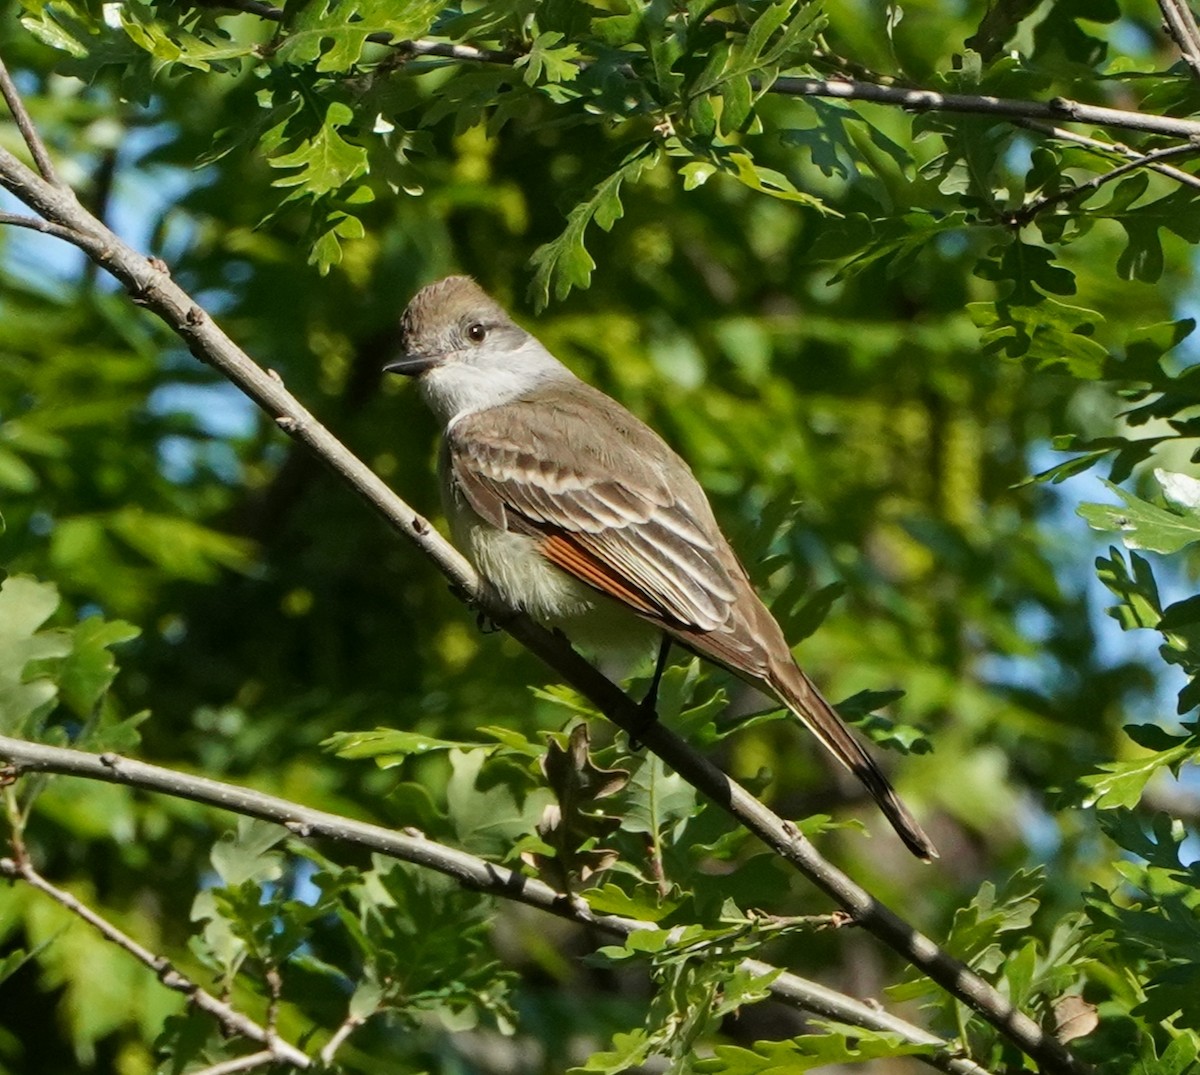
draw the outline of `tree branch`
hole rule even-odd
[[[192,1071],[189,1075],[235,1075],[235,1073],[251,1070],[258,1067],[263,1067],[277,1062],[277,1058],[270,1050],[264,1050],[259,1052],[235,1058],[201,1069]]]
[[[312,1061],[307,1055],[202,988],[175,968],[163,957],[157,956],[67,892],[58,888],[41,876],[22,855],[17,858],[0,858],[0,876],[25,883],[49,897],[71,913],[89,924],[107,940],[125,951],[154,972],[163,986],[185,996],[191,1004],[215,1018],[224,1031],[268,1046],[267,1054],[274,1061],[284,1061],[304,1070],[312,1066]],[[245,1070],[240,1067],[225,1070]]]
[[[322,1064],[331,1066],[338,1050],[353,1031],[363,1024],[365,1020],[359,1016],[351,1014],[342,1023],[321,1050],[320,1057]]]
[[[214,367],[274,418],[285,432],[310,448],[393,528],[417,544],[466,600],[474,602],[592,703],[604,715],[655,752],[693,786],[726,811],[846,910],[863,929],[870,932],[997,1028],[1047,1072],[1081,1075],[1090,1069],[975,972],[940,947],[822,857],[791,822],[786,822],[658,721],[647,726],[640,706],[560,639],[525,616],[496,606],[468,561],[327,430],[284,387],[280,379],[255,364],[170,277],[161,261],[140,254],[87,212],[70,189],[56,187],[36,175],[8,151],[0,147],[0,184],[33,210],[70,233],[70,240],[124,285],[134,302],[154,312],[184,341],[194,356]]]
[[[1016,226],[1023,226],[1044,209],[1052,205],[1089,194],[1106,184],[1136,170],[1150,166],[1159,161],[1192,153],[1200,152],[1200,138],[1186,144],[1167,147],[1139,156],[1085,182],[1035,199],[1008,215],[1008,222]]]
[[[1164,19],[1164,28],[1179,48],[1182,58],[1191,69],[1194,77],[1200,78],[1200,30],[1187,0],[1158,0]]]
[[[0,212],[0,223],[23,228],[54,236],[68,242],[74,242],[75,233],[68,229],[37,218],[6,212]]]
[[[1089,149],[1108,154],[1117,154],[1129,160],[1138,160],[1145,168],[1159,173],[1185,185],[1200,189],[1200,177],[1167,164],[1155,161],[1145,162],[1146,155],[1120,142],[1107,142],[1032,119],[1018,119],[1013,121],[1017,126],[1044,134],[1058,140],[1070,142]]]
[[[1187,138],[1200,135],[1200,122],[1091,105],[1057,97],[1047,103],[969,94],[948,94],[927,90],[896,87],[863,82],[791,77],[779,77],[770,88],[770,92],[793,96],[811,96],[850,100],[860,100],[895,105],[914,111],[937,111],[992,116],[1004,119],[1028,118],[1062,122],[1074,122],[1143,131],[1164,135]]]
[[[40,174],[45,180],[56,186],[64,186],[58,176],[48,152],[17,90],[5,65],[0,59],[0,93],[3,97]]]
[[[323,837],[439,872],[468,889],[511,900],[621,938],[656,925],[622,916],[595,914],[581,896],[560,893],[546,883],[431,840],[412,830],[401,832],[308,807],[247,788],[106,753],[101,755],[0,736],[0,756],[10,764],[0,771],[0,783],[28,772],[55,773],[119,784],[165,794],[282,825],[299,838]],[[977,1063],[953,1053],[947,1042],[887,1012],[789,972],[780,972],[769,988],[777,999],[817,1015],[873,1030],[893,1032],[914,1043],[942,1046],[941,1052],[922,1058],[938,1069],[957,1075],[987,1075]],[[322,1061],[328,1062],[344,1038],[359,1024],[347,1019],[322,1050]],[[779,970],[763,961],[747,959],[740,966],[757,977]]]

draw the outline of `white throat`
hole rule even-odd
[[[575,379],[574,375],[556,359],[535,339],[530,337],[517,348],[499,355],[475,355],[470,352],[451,358],[423,374],[419,380],[419,388],[426,404],[447,427],[463,416],[506,403],[526,395],[545,383]]]

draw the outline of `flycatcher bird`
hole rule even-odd
[[[796,663],[780,626],[755,592],[746,571],[719,528],[703,490],[687,465],[657,434],[613,399],[576,377],[467,276],[452,276],[424,288],[412,300],[401,320],[401,355],[384,369],[414,377],[426,403],[445,426],[439,464],[445,507],[455,541],[505,602],[600,654],[661,639],[659,674],[672,642],[731,671],[790,709],[865,786],[906,845],[924,861],[936,857],[936,849],[867,752]]]

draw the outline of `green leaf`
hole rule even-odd
[[[1185,1030],[1172,1038],[1159,1056],[1152,1041],[1148,1037],[1143,1043],[1143,1053],[1135,1071],[1135,1075],[1195,1075],[1197,1061],[1200,1056],[1200,1037],[1193,1031]]]
[[[565,36],[557,31],[547,31],[536,36],[528,52],[513,63],[515,68],[524,68],[524,78],[527,84],[532,86],[543,80],[552,83],[567,82],[576,78],[580,69],[578,63],[580,52],[579,46],[573,43],[555,48]]]
[[[628,784],[618,797],[623,829],[630,832],[651,834],[655,839],[665,838],[674,825],[692,816],[697,808],[696,790],[679,775],[667,771],[665,764],[654,754],[645,754],[631,764]]]
[[[255,546],[251,541],[222,533],[182,517],[153,513],[136,506],[130,506],[118,510],[100,520],[113,535],[173,577],[199,582],[209,582],[216,578],[221,568],[245,572],[254,564]]]
[[[546,808],[553,804],[554,798],[549,788],[538,788],[531,791],[507,769],[487,774],[496,781],[481,788],[484,763],[491,750],[478,748],[471,750],[452,749],[449,755],[452,771],[446,792],[448,810],[460,842],[464,848],[478,854],[509,855],[518,840],[534,831]]]
[[[339,133],[339,129],[354,121],[354,114],[349,107],[339,102],[333,102],[328,105],[322,125],[317,132],[290,152],[272,156],[267,161],[275,169],[294,169],[292,174],[274,179],[272,186],[298,188],[295,195],[315,198],[333,192],[368,172],[369,164],[366,150],[345,140]]]
[[[933,746],[925,732],[917,726],[887,717],[874,711],[890,705],[905,695],[902,690],[875,691],[863,690],[837,703],[834,707],[843,718],[852,723],[875,743],[886,748],[895,749],[905,754],[924,754],[933,751]]]
[[[11,977],[32,960],[36,958],[37,951],[27,951],[17,948],[0,957],[0,984]]]
[[[1077,513],[1094,529],[1106,532],[1119,532],[1126,547],[1161,553],[1175,553],[1200,539],[1200,511],[1173,512],[1153,505],[1127,492],[1110,482],[1104,481],[1105,486],[1123,501],[1123,506],[1089,503],[1078,506]]]
[[[276,880],[282,873],[282,855],[273,849],[288,836],[287,830],[279,825],[259,820],[242,817],[238,819],[236,832],[225,832],[211,852],[211,863],[225,886],[238,886],[248,881],[263,882]]]
[[[620,197],[621,184],[636,181],[647,168],[651,168],[658,162],[660,153],[653,143],[647,142],[628,154],[617,170],[595,188],[592,196],[570,211],[566,230],[556,239],[539,247],[530,258],[536,270],[529,294],[536,307],[542,310],[549,302],[552,287],[556,299],[563,300],[573,287],[588,288],[595,264],[583,244],[588,224],[594,221],[602,230],[608,231],[624,212]]]
[[[644,1063],[651,1054],[652,1040],[646,1031],[639,1029],[626,1033],[618,1033],[613,1036],[611,1049],[603,1052],[594,1052],[584,1065],[570,1068],[567,1075],[617,1075]]]
[[[641,886],[631,895],[612,882],[600,886],[589,888],[586,893],[586,900],[593,913],[621,916],[647,922],[658,922],[672,914],[681,904],[680,900],[664,896],[656,890],[648,886]]]
[[[1042,870],[1017,870],[999,890],[991,881],[985,881],[969,904],[956,910],[944,947],[978,972],[995,972],[1004,965],[1006,946],[1012,943],[1005,934],[1018,934],[1017,943],[1022,944],[1040,903],[1039,895],[1043,885]],[[935,995],[937,987],[927,978],[914,973],[906,983],[888,988],[887,993],[896,1000],[909,1000]]]
[[[784,201],[801,204],[820,211],[823,215],[834,216],[841,215],[817,196],[798,190],[787,177],[777,170],[756,164],[747,150],[737,150],[722,155],[719,159],[722,170],[731,173],[742,183],[751,189]]]
[[[1108,610],[1110,616],[1118,620],[1125,630],[1157,627],[1161,619],[1161,605],[1157,587],[1149,562],[1135,553],[1131,553],[1132,574],[1118,550],[1110,547],[1108,560],[1100,556],[1095,562],[1098,579],[1122,600],[1120,604]]]
[[[67,656],[71,651],[72,640],[69,632],[59,630],[43,631],[38,630],[56,610],[60,601],[56,588],[52,584],[38,582],[25,576],[12,576],[0,582],[0,729],[3,733],[20,735],[26,731],[30,717],[54,701],[58,692],[58,685],[52,677],[44,673],[27,677],[25,668],[32,662]]]
[[[342,240],[356,240],[364,238],[365,230],[359,218],[340,211],[333,211],[326,216],[320,225],[319,233],[310,250],[308,263],[316,266],[321,275],[326,275],[332,267],[340,263],[342,259]]]
[[[1133,808],[1140,802],[1147,782],[1158,772],[1165,768],[1175,771],[1186,761],[1195,759],[1200,752],[1200,735],[1194,734],[1177,737],[1169,736],[1160,729],[1155,729],[1173,745],[1164,748],[1161,743],[1155,753],[1127,761],[1104,763],[1099,766],[1100,773],[1082,777],[1081,783],[1092,790],[1084,802],[1084,806],[1094,806],[1100,809]],[[1136,737],[1134,727],[1128,725],[1126,731]]]
[[[696,1061],[694,1070],[705,1075],[784,1075],[791,1072],[805,1072],[837,1065],[862,1063],[870,1060],[906,1056],[931,1055],[937,1046],[914,1044],[898,1034],[821,1022],[830,1029],[827,1033],[805,1035],[786,1041],[759,1041],[751,1048],[718,1044],[714,1048],[714,1057]]]
[[[1075,276],[1071,271],[1056,263],[1054,250],[1033,245],[1018,240],[999,245],[990,252],[990,257],[978,262],[974,275],[1008,285],[1003,305],[1021,308],[1036,308],[1046,295],[1067,295],[1076,293]]]
[[[1095,311],[1035,296],[1035,302],[1023,305],[1011,302],[995,303],[968,303],[967,308],[974,322],[982,330],[981,339],[986,353],[1000,353],[1009,358],[1020,358],[1032,369],[1042,372],[1062,372],[1086,380],[1095,380],[1108,375],[1110,357],[1106,348],[1092,338],[1103,318]]]
[[[275,56],[280,62],[299,66],[315,62],[318,72],[346,72],[359,61],[368,38],[374,34],[389,34],[394,42],[425,36],[444,5],[434,0],[406,0],[401,4],[388,0],[316,0],[300,5],[288,5],[289,18]]]
[[[63,701],[79,716],[85,718],[91,715],[93,708],[111,685],[116,675],[117,665],[109,647],[137,638],[140,633],[139,629],[121,621],[106,621],[96,615],[80,621],[72,633],[72,650],[65,657],[59,669],[57,678]]]
[[[383,728],[378,728],[372,731],[335,733],[321,743],[322,748],[343,758],[350,759],[374,758],[379,768],[388,768],[402,764],[411,756],[418,756],[437,751],[455,749],[468,750],[477,748],[476,744],[427,736],[419,733]]]

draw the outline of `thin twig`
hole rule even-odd
[[[63,186],[45,146],[31,119],[4,63],[0,58],[0,93],[3,97],[40,174],[45,180],[58,187]]]
[[[352,1014],[345,1019],[322,1049],[320,1053],[321,1063],[326,1066],[331,1066],[338,1050],[352,1032],[363,1024],[365,1020],[359,1016]]]
[[[1164,19],[1164,28],[1180,50],[1182,58],[1191,69],[1194,77],[1200,78],[1200,33],[1195,16],[1186,0],[1158,0]]]
[[[269,1049],[224,1061],[202,1069],[190,1071],[188,1075],[235,1075],[235,1073],[246,1071],[276,1063],[278,1058]]]
[[[313,1065],[307,1054],[275,1036],[271,1042],[267,1030],[225,1002],[213,996],[179,971],[166,959],[150,951],[67,892],[56,887],[37,872],[25,857],[19,858],[0,858],[0,876],[24,882],[53,900],[65,909],[93,927],[108,941],[121,948],[154,972],[164,986],[187,997],[190,1003],[215,1018],[227,1034],[234,1034],[268,1046],[273,1059],[286,1061],[296,1067],[306,1069]]]
[[[1144,163],[1146,157],[1144,153],[1120,142],[1108,142],[1039,121],[1025,118],[1012,121],[1015,125],[1109,155],[1116,154],[1127,159],[1141,161],[1147,169],[1160,173],[1184,185],[1200,189],[1200,177],[1170,165],[1158,162]]]
[[[559,638],[526,616],[496,606],[469,561],[326,429],[274,378],[251,360],[157,262],[137,252],[85,210],[71,192],[48,184],[8,151],[0,147],[0,184],[40,215],[76,233],[72,241],[125,286],[133,301],[155,313],[184,341],[194,356],[213,366],[273,417],[288,434],[311,449],[392,527],[415,543],[449,579],[454,590],[493,618],[622,729],[651,749],[703,794],[726,811],[853,916],[856,922],[978,1013],[1042,1066],[1043,1072],[1078,1075],[1091,1069],[965,964],[937,945],[821,856],[795,825],[782,819],[661,723],[646,725],[641,707]]]
[[[1050,206],[1092,193],[1100,187],[1133,171],[1147,167],[1155,162],[1192,153],[1200,152],[1200,138],[1185,145],[1178,145],[1156,150],[1117,166],[1109,171],[1084,182],[1059,191],[1036,198],[1007,216],[1007,222],[1018,227],[1026,224],[1040,212]]]
[[[76,236],[72,230],[37,218],[6,212],[0,212],[0,223],[27,229],[54,236],[69,242],[75,242]]]
[[[811,96],[864,101],[895,105],[914,111],[937,111],[992,116],[1004,119],[1030,118],[1062,122],[1075,122],[1123,128],[1185,138],[1200,135],[1200,121],[1180,119],[1085,104],[1060,97],[1044,102],[965,94],[945,94],[935,91],[888,86],[865,82],[792,77],[780,77],[771,85],[770,92],[792,96]]]
[[[582,896],[562,894],[546,883],[437,842],[411,830],[403,832],[321,811],[247,788],[110,754],[96,754],[0,736],[0,757],[9,763],[0,775],[13,780],[25,773],[55,773],[125,785],[181,798],[282,825],[298,837],[330,839],[436,871],[471,890],[518,902],[584,926],[623,938],[643,930],[659,928],[650,922],[593,912]],[[947,1042],[885,1011],[758,960],[744,960],[740,966],[756,977],[778,973],[769,988],[776,998],[813,1013],[842,1022],[896,1034],[913,1043],[940,1046],[944,1051],[921,1058],[952,1075],[986,1075],[984,1068],[952,1052]]]
[[[279,1006],[283,987],[282,979],[279,969],[273,965],[266,965],[264,977],[268,987],[269,993],[265,1024],[268,1047],[273,1048],[280,1039],[277,1031]]]

